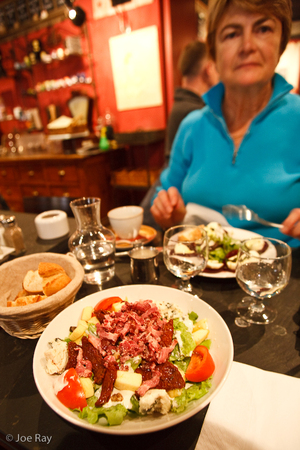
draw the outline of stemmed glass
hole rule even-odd
[[[178,288],[186,292],[193,293],[192,286],[190,282],[191,278],[201,273],[205,268],[207,263],[209,250],[208,247],[208,239],[206,231],[202,228],[192,225],[179,225],[168,229],[164,235],[163,248],[164,262],[168,270],[181,280],[176,284]]]
[[[238,255],[236,271],[236,278],[239,285],[250,297],[245,297],[235,308],[236,313],[240,316],[240,320],[250,324],[260,324],[265,325],[273,322],[277,315],[277,310],[264,304],[264,300],[272,297],[278,294],[287,286],[290,277],[292,260],[291,253],[291,249],[286,243],[276,239],[270,238],[253,238],[244,241],[241,245]],[[239,319],[236,323],[239,324]]]

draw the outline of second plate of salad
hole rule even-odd
[[[231,227],[222,227],[220,226],[215,229],[208,230],[209,236],[211,236],[211,245],[212,249],[209,256],[210,260],[215,260],[215,267],[217,267],[218,262],[223,260],[223,258],[231,252],[234,256],[235,251],[239,248],[240,242],[246,239],[257,238],[261,238],[262,236],[254,232],[242,229]],[[201,276],[213,278],[235,278],[235,271],[224,266],[219,269],[214,269],[210,271],[209,266],[205,271],[201,273]],[[206,226],[205,229],[210,226],[213,227],[218,224],[212,223]],[[215,241],[215,245],[212,243]]]

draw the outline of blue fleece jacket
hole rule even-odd
[[[221,109],[224,92],[224,85],[220,83],[211,89],[203,98],[207,106],[201,110],[190,113],[181,123],[173,144],[169,166],[161,174],[162,189],[167,189],[171,186],[176,186],[180,192],[185,203],[193,202],[222,212],[222,206],[227,204],[246,205],[264,218],[273,222],[281,223],[294,207],[300,207],[300,153],[298,149],[300,136],[300,99],[298,95],[288,93],[292,87],[280,74],[275,74],[273,80],[273,94],[267,106],[253,120],[235,156],[233,141],[229,134]],[[251,230],[267,237],[274,237],[285,241],[294,246],[300,246],[300,241],[290,238],[274,228],[265,227],[253,222],[230,220],[232,226]]]

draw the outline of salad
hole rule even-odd
[[[47,374],[53,375],[53,388],[56,396],[62,403],[88,422],[111,426],[121,424],[124,418],[133,418],[149,414],[166,414],[170,412],[181,413],[187,407],[188,403],[205,395],[211,387],[211,378],[216,367],[209,350],[210,346],[208,322],[205,318],[200,320],[194,311],[185,316],[177,306],[168,302],[159,302],[151,300],[141,300],[133,302],[117,297],[110,297],[100,301],[95,307],[88,306],[83,309],[81,317],[77,324],[70,328],[70,333],[65,339],[55,338],[45,352]]]
[[[238,251],[242,242],[241,241],[230,236],[229,232],[216,222],[212,222],[204,227],[208,235],[209,245],[209,258],[204,272],[215,273],[215,272],[228,271],[235,272],[237,264]],[[250,250],[259,254],[264,253],[267,249],[268,245],[266,241],[260,238],[251,239],[251,246]]]

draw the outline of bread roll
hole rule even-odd
[[[43,279],[41,277],[38,272],[38,270],[32,271],[34,270],[29,270],[25,276],[23,282],[23,286],[24,290],[28,292],[30,294],[35,294],[42,293],[43,291],[43,287],[42,283]]]
[[[43,278],[52,276],[59,273],[63,273],[66,271],[61,266],[55,263],[41,262],[40,264],[39,262],[38,271],[39,275]]]
[[[26,274],[23,280],[23,288],[17,295],[14,301],[7,301],[7,306],[23,306],[38,302],[56,293],[65,287],[70,283],[71,279],[60,265],[54,263],[42,262],[39,265],[38,270],[29,270]]]
[[[202,237],[202,233],[201,228],[197,227],[199,228],[193,229],[187,230],[187,231],[178,235],[178,241],[181,242],[194,240],[199,239]]]
[[[43,278],[43,291],[46,296],[50,296],[56,293],[65,287],[71,280],[68,275],[64,272],[63,273],[59,273],[51,276]]]
[[[8,307],[19,306],[25,306],[34,303],[36,303],[46,298],[46,295],[27,295],[27,296],[15,298],[17,299],[14,301],[7,301],[7,305]]]

